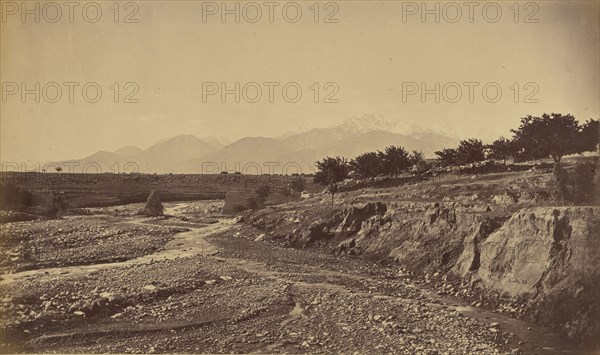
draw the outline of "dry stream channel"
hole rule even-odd
[[[322,269],[317,266],[308,264],[304,265],[291,277],[289,272],[278,271],[268,267],[266,263],[245,258],[243,254],[223,256],[219,255],[220,247],[209,241],[209,237],[218,238],[222,233],[230,232],[239,226],[232,219],[218,216],[218,222],[197,227],[188,227],[189,231],[179,233],[158,252],[121,262],[77,266],[57,267],[26,271],[3,275],[0,285],[8,287],[27,280],[35,282],[48,280],[80,278],[98,271],[147,264],[155,262],[200,256],[212,258],[248,273],[264,278],[280,281],[296,287],[308,289],[318,289],[370,298],[385,302],[403,304],[412,304],[422,302],[416,299],[397,297],[379,293],[376,289],[367,291],[336,282],[340,278],[355,280],[369,281],[370,276],[347,272]],[[404,287],[413,288],[426,297],[424,305],[433,309],[453,310],[465,317],[476,319],[484,324],[499,324],[498,328],[516,334],[507,345],[514,349],[519,348],[522,353],[550,354],[559,353],[579,353],[569,340],[536,325],[479,307],[472,307],[466,301],[453,297],[441,296],[419,283],[405,282]],[[166,214],[175,217],[181,217],[184,210],[197,202],[166,203]],[[294,318],[302,316],[305,305],[297,302],[288,314],[289,319],[282,321],[281,326],[287,325]],[[140,224],[149,223],[145,218],[130,219],[127,223]],[[261,350],[278,352],[277,344],[272,344]],[[264,245],[269,242],[252,240],[248,242]]]

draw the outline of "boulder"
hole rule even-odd
[[[143,209],[140,212],[140,214],[148,216],[159,216],[163,214],[164,209],[162,204],[157,194],[154,190],[152,190]]]

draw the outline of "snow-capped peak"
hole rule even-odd
[[[390,131],[394,128],[396,124],[386,119],[381,115],[368,114],[360,117],[351,117],[345,120],[344,123],[339,126],[341,128],[345,131],[349,133],[364,133],[377,130]]]

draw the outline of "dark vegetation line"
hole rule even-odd
[[[364,153],[351,160],[339,156],[326,158],[315,163],[318,169],[313,182],[326,186],[333,197],[339,189],[338,183],[350,178],[359,180],[380,177],[396,177],[400,174],[409,172],[420,177],[434,176],[440,172],[455,172],[468,174],[510,171],[512,169],[519,170],[518,166],[509,166],[505,163],[510,159],[515,163],[552,157],[554,164],[554,174],[559,203],[581,203],[600,202],[600,175],[597,171],[597,157],[594,163],[577,163],[574,168],[568,170],[561,164],[562,156],[596,150],[600,139],[599,120],[590,119],[581,125],[571,114],[545,113],[540,117],[529,115],[521,119],[520,126],[511,130],[513,137],[509,139],[501,136],[490,144],[485,144],[479,139],[473,138],[460,141],[458,148],[447,148],[435,152],[437,159],[433,161],[426,161],[421,151],[409,152],[400,146],[390,146],[381,151]]]
[[[390,146],[381,151],[364,153],[351,160],[341,157],[327,157],[315,163],[318,169],[313,182],[326,186],[332,197],[339,189],[339,183],[349,178],[360,180],[379,178],[396,178],[400,175],[411,174],[414,181],[432,178],[441,173],[475,174],[523,170],[522,166],[514,164],[530,160],[553,158],[554,164],[554,173],[557,192],[557,201],[562,204],[600,202],[600,175],[597,171],[597,161],[579,163],[574,166],[566,167],[561,164],[562,156],[596,150],[600,139],[599,120],[590,119],[581,125],[571,114],[550,113],[535,117],[529,115],[521,119],[519,127],[511,130],[513,136],[509,139],[501,136],[490,144],[485,144],[479,139],[474,138],[462,140],[456,148],[446,148],[435,152],[437,159],[426,159],[421,151],[409,152],[401,146]],[[32,206],[40,203],[31,191],[12,182],[1,181],[0,186],[0,211],[26,211]],[[244,207],[255,209],[263,207],[275,191],[286,197],[293,194],[300,195],[306,186],[305,176],[294,176],[277,191],[268,184],[261,184],[245,202]],[[45,187],[51,192],[43,204],[49,205],[50,214],[56,214],[68,207],[66,202],[68,198],[50,178]],[[147,191],[140,191],[136,194],[129,193],[116,201],[97,201],[98,205],[142,202],[145,198]],[[171,194],[166,191],[165,200],[187,200],[186,194]],[[223,198],[226,192],[210,195]],[[246,179],[241,176],[231,176],[237,179]],[[510,158],[514,163],[506,165]],[[230,178],[218,175],[214,178]]]

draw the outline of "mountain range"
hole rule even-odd
[[[134,146],[126,146],[114,151],[100,151],[87,157],[66,161],[83,165],[93,163],[98,164],[103,171],[115,171],[116,163],[122,171],[133,171],[132,167],[122,169],[128,163],[136,163],[138,172],[155,173],[217,173],[224,170],[230,172],[239,171],[250,174],[263,173],[281,173],[283,166],[288,167],[284,173],[293,173],[300,169],[304,173],[314,172],[314,162],[328,156],[341,156],[351,158],[368,151],[382,150],[387,146],[394,145],[401,146],[408,150],[420,150],[427,156],[431,157],[436,150],[457,145],[458,139],[439,132],[414,127],[401,133],[397,132],[394,124],[378,116],[369,115],[349,118],[342,124],[328,128],[317,128],[276,138],[260,137],[245,137],[233,142],[221,137],[214,136],[199,138],[192,135],[181,135],[168,139],[164,139],[144,150]],[[276,167],[274,171],[269,171],[268,165]]]

